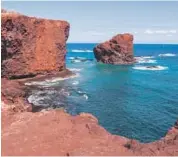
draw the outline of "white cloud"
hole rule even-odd
[[[168,32],[173,33],[177,33],[177,30],[171,30]]]
[[[177,30],[154,30],[148,29],[143,32],[146,34],[176,34],[177,32]]]
[[[158,34],[166,34],[170,32],[166,30],[165,30],[155,30],[154,32]]]
[[[143,33],[148,34],[153,34],[154,32],[152,30],[148,29]]]

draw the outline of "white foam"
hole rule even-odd
[[[79,81],[75,81],[71,84],[76,85],[80,84],[79,83]]]
[[[28,102],[34,104],[36,106],[40,106],[39,102],[45,99],[46,98],[50,98],[46,96],[47,97],[39,97],[38,93],[37,95],[31,95],[27,98]],[[43,106],[48,106],[48,104],[43,103]]]
[[[79,94],[84,93],[82,91],[78,91]]]
[[[177,55],[172,53],[171,53],[168,53],[164,54],[160,54],[157,56],[162,57],[173,57]]]
[[[153,56],[140,56],[135,58],[142,58],[147,59],[156,58]]]
[[[85,52],[94,52],[91,50],[85,50]]]
[[[70,96],[70,92],[66,91],[65,89],[61,89],[61,91],[60,91],[63,95]]]
[[[87,100],[88,100],[88,96],[85,94],[82,96]]]
[[[25,85],[29,85],[27,86],[34,85],[46,86],[50,86],[53,84],[51,83],[56,83],[60,81],[62,81],[67,79],[76,78],[74,77],[79,77],[79,74],[77,74],[67,77],[64,78],[58,77],[59,78],[55,77],[57,78],[47,79],[43,81],[34,81],[25,83]]]
[[[76,59],[71,62],[78,63],[82,61],[78,59],[77,59]]]
[[[77,68],[69,68],[70,71],[77,72],[81,71],[83,69]]]
[[[74,49],[70,51],[75,52],[94,52],[92,50],[88,50],[82,49],[84,50],[80,49]]]
[[[133,67],[133,69],[140,70],[149,70],[153,71],[162,70],[168,69],[168,67],[162,66],[137,66]]]
[[[156,60],[149,59],[144,57],[135,57],[136,61],[139,63],[156,63]]]

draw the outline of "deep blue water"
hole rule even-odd
[[[134,45],[134,52],[135,56],[146,56],[141,58],[139,58],[141,62],[131,66],[108,65],[96,62],[93,55],[92,50],[96,44],[68,44],[67,47],[68,52],[66,57],[67,67],[74,71],[78,74],[78,77],[73,78],[61,81],[51,82],[46,82],[41,84],[38,89],[34,90],[31,99],[34,103],[48,106],[49,105],[64,107],[68,112],[75,115],[81,112],[87,112],[91,113],[97,117],[101,125],[111,133],[137,139],[143,142],[150,142],[159,139],[165,135],[167,131],[174,123],[178,117],[178,45],[168,45],[138,44]],[[158,66],[150,70],[146,66]],[[72,58],[74,57],[83,57],[81,58]],[[158,56],[163,53],[165,55]]]

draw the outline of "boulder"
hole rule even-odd
[[[70,29],[69,23],[65,21],[44,19],[40,18],[30,17],[17,13],[13,12],[8,12],[3,9],[1,15],[2,19],[1,42],[2,42],[1,49],[1,57],[2,55],[1,63],[2,69],[1,76],[7,78],[26,78],[35,76],[39,74],[43,74],[45,75],[49,73],[56,73],[65,69],[66,42],[68,38],[69,34],[69,27]]]
[[[115,36],[110,40],[105,42],[97,45],[94,49],[94,53],[95,57],[98,62],[102,62],[108,64],[133,64],[135,61],[133,53],[133,35],[129,34],[119,34]]]

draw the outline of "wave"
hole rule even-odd
[[[75,81],[71,84],[76,85],[80,84],[79,83],[79,81]]]
[[[45,86],[49,86],[53,85],[53,84],[58,82],[61,81],[73,78],[78,77],[79,77],[79,74],[76,74],[68,77],[62,78],[61,77],[57,78],[47,79],[43,81],[38,81],[26,82],[25,85],[29,86],[34,85]]]
[[[70,92],[69,92],[64,89],[62,89],[60,90],[61,94],[62,94],[66,96],[70,96],[71,95]]]
[[[40,97],[39,94],[41,93],[38,93],[34,95],[30,95],[27,99],[29,103],[31,103],[36,106],[40,106],[42,105],[38,102],[40,102],[46,99],[50,99],[50,97],[46,96]],[[50,106],[49,105],[49,104],[43,102],[43,106],[46,107]]]
[[[73,60],[86,60],[88,58],[82,57],[69,57],[66,59]]]
[[[77,68],[69,68],[70,71],[77,72],[81,71],[83,69]]]
[[[135,58],[140,58],[147,59],[156,58],[153,56],[139,56]]]
[[[88,98],[87,94],[84,94],[83,96],[87,101],[88,99]]]
[[[71,61],[74,63],[76,63],[83,62],[81,60],[77,59]]]
[[[150,59],[149,58],[141,57],[140,57],[135,57],[136,61],[139,63],[156,63],[158,61]]]
[[[133,69],[140,70],[148,70],[155,71],[160,70],[164,70],[168,69],[168,67],[162,66],[136,66],[134,67],[133,68]]]
[[[173,53],[167,53],[165,54],[160,54],[157,56],[162,57],[173,57],[177,55]]]
[[[84,49],[75,49],[71,50],[71,52],[94,52],[92,50]]]

